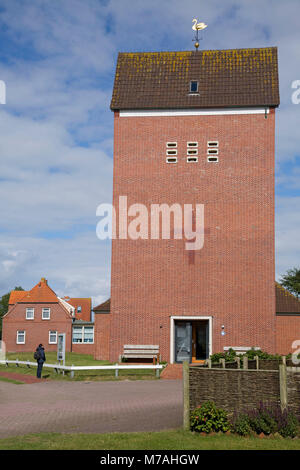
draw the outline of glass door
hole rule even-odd
[[[197,321],[192,323],[192,361],[195,362],[205,360],[208,356],[208,321]]]
[[[186,360],[191,362],[192,354],[192,322],[175,322],[175,362],[182,362]]]

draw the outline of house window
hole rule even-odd
[[[196,156],[188,156],[187,159],[188,164],[190,162],[196,162],[194,163],[198,162],[198,157]]]
[[[57,331],[49,331],[49,344],[57,344]]]
[[[198,93],[198,81],[190,81],[190,93]]]
[[[213,162],[218,163],[218,157],[216,156],[217,157],[212,156],[208,156],[207,159],[208,162]]]
[[[17,333],[17,344],[25,344],[25,337],[26,335],[25,330],[18,330]]]
[[[34,308],[26,308],[26,320],[34,320]]]
[[[87,326],[74,326],[73,329],[73,335],[72,342],[75,343],[93,343],[94,341],[94,328],[92,325],[91,327]]]
[[[45,320],[50,320],[50,308],[43,308],[42,311],[42,319]]]
[[[77,312],[80,313],[81,313],[82,309],[82,307],[80,306],[77,307]]]

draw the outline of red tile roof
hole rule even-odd
[[[46,279],[42,278],[40,282],[29,291],[22,291],[12,291],[9,300],[9,304],[15,304],[16,302],[23,303],[59,303],[58,299],[54,291],[49,287]],[[18,293],[20,292],[23,294],[21,295]]]
[[[11,291],[9,299],[9,305],[13,305],[18,302],[19,302],[21,298],[25,296],[26,293],[27,295],[27,291]]]
[[[67,296],[66,296],[62,298],[64,300],[75,308],[75,318],[79,320],[88,321],[90,321],[91,315],[92,305],[91,298],[71,298]],[[78,307],[81,307],[81,312],[78,312]]]
[[[279,106],[278,62],[276,46],[267,48],[170,52],[119,53],[117,64],[111,106],[111,110],[148,109],[201,108],[255,106]],[[189,93],[190,81],[198,81],[199,94]]]

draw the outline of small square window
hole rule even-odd
[[[57,331],[49,331],[49,344],[57,344]]]
[[[26,320],[34,320],[34,308],[26,308]]]
[[[190,93],[198,93],[198,81],[190,81]]]
[[[21,330],[17,331],[17,344],[25,344],[25,332],[24,330],[20,331]]]
[[[42,311],[42,319],[45,320],[50,320],[50,308],[43,308]]]

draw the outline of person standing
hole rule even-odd
[[[42,371],[43,365],[46,360],[46,358],[44,348],[42,344],[38,344],[40,345],[36,348],[37,364],[38,364],[37,369],[37,378],[41,378]]]

